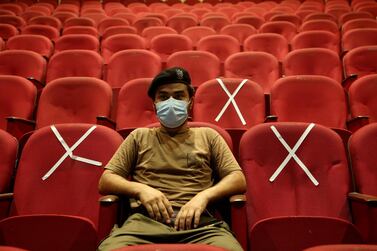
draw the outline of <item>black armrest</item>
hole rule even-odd
[[[32,77],[28,77],[26,78],[30,81],[36,86],[37,90],[40,90],[44,88],[45,84],[38,80]]]
[[[97,116],[97,123],[98,125],[102,125],[108,127],[112,129],[115,129],[116,127],[116,123],[112,120],[109,118],[105,116]]]
[[[368,116],[358,116],[353,118],[348,121],[347,122],[347,127],[351,132],[355,132],[362,127],[370,123],[369,118]]]
[[[25,134],[34,130],[35,128],[35,121],[25,119],[17,117],[7,117],[7,129],[6,127],[7,132],[8,132],[18,139],[19,139]]]
[[[266,116],[264,123],[277,122],[278,121],[278,117],[275,115],[268,115],[270,116]]]
[[[342,85],[345,90],[348,90],[351,85],[358,77],[358,75],[356,74],[350,74],[349,76],[345,76],[347,77],[342,81]]]
[[[359,193],[355,192],[353,192],[348,194],[348,197],[351,201],[358,202],[365,204],[372,207],[377,207],[377,196],[375,196],[364,194]]]

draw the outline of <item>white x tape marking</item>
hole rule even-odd
[[[238,93],[239,91],[247,81],[247,79],[245,79],[241,82],[233,93],[234,94],[230,94],[229,90],[226,87],[223,82],[220,78],[218,78],[216,79],[226,94],[227,94],[229,98],[225,105],[224,105],[222,109],[215,119],[216,122],[218,122],[230,104],[231,103],[232,103],[236,111],[238,116],[240,119],[242,124],[246,126],[246,122],[241,113],[237,104],[234,99],[234,98]]]
[[[102,163],[100,162],[77,156],[73,155],[73,151],[89,136],[92,131],[94,131],[96,127],[95,125],[90,128],[74,145],[70,148],[67,144],[54,125],[53,126],[52,124],[51,129],[63,147],[66,151],[66,152],[55,164],[42,178],[42,180],[45,180],[51,176],[51,175],[60,165],[68,156],[74,160],[98,166],[102,166]]]
[[[273,132],[278,139],[286,149],[288,151],[288,155],[287,156],[274,173],[270,178],[268,181],[273,182],[285,167],[291,158],[293,158],[296,162],[306,174],[315,186],[318,186],[319,184],[318,182],[311,173],[305,165],[297,156],[295,153],[300,146],[303,142],[309,133],[315,125],[312,122],[306,129],[294,146],[292,150],[290,147],[283,138],[278,131],[274,125],[270,127]]]

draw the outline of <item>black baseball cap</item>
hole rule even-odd
[[[191,84],[191,79],[189,74],[184,68],[178,67],[173,67],[165,70],[161,72],[157,75],[155,77],[152,81],[149,87],[148,92],[148,96],[153,99],[155,98],[155,94],[158,87],[162,85],[174,83],[182,83],[188,86],[188,90],[190,97],[192,97],[194,93],[194,89]]]

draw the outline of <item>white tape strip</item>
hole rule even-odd
[[[231,103],[232,103],[242,124],[246,126],[246,122],[240,111],[238,106],[234,99],[234,98],[238,93],[243,86],[247,81],[247,79],[245,79],[241,82],[233,93],[234,94],[230,94],[229,90],[228,90],[223,82],[220,78],[216,78],[216,79],[226,94],[227,94],[229,98],[225,105],[224,105],[222,109],[215,119],[216,122],[218,122],[223,115],[226,110],[230,104]]]
[[[270,127],[272,131],[273,131],[275,135],[288,152],[287,156],[274,173],[270,178],[268,181],[273,182],[285,167],[291,158],[293,158],[296,162],[306,174],[315,186],[319,186],[319,183],[314,177],[309,170],[305,165],[297,156],[295,153],[301,145],[306,138],[309,133],[315,125],[315,124],[311,123],[306,129],[294,146],[292,150],[280,134],[274,125]]]
[[[95,165],[98,166],[102,166],[102,163],[97,161],[92,160],[81,157],[75,156],[73,155],[73,151],[94,131],[96,127],[94,124],[70,149],[69,147],[54,125],[53,126],[52,124],[51,129],[58,140],[66,151],[66,152],[55,164],[42,178],[42,180],[45,180],[50,177],[61,164],[68,156],[73,159],[79,161],[89,164]]]

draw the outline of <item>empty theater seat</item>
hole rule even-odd
[[[351,162],[356,188],[355,193],[351,193],[352,203],[352,210],[355,224],[360,230],[363,236],[368,243],[377,244],[377,208],[375,204],[370,202],[377,200],[377,190],[375,184],[377,175],[377,171],[374,164],[376,160],[376,156],[372,152],[376,145],[377,127],[376,123],[372,123],[372,124],[365,126],[354,133],[349,140],[349,149]]]
[[[116,214],[116,209],[98,202],[101,197],[98,191],[98,181],[103,171],[103,167],[108,161],[122,142],[121,136],[109,128],[87,124],[65,124],[52,127],[45,127],[33,133],[25,145],[19,162],[10,216],[0,222],[0,242],[4,245],[15,246],[32,250],[54,250],[58,249],[65,250],[95,250],[97,242],[107,235],[115,222]],[[75,155],[69,155],[66,151],[73,151]],[[64,160],[69,157],[69,160],[58,162]]]
[[[246,195],[247,231],[249,242],[249,250],[299,250],[316,245],[348,243],[362,243],[362,239],[355,226],[350,223],[351,217],[347,197],[350,190],[351,178],[348,170],[346,153],[341,138],[332,130],[317,124],[299,123],[269,123],[258,125],[249,129],[242,137],[240,145],[240,164],[245,174],[248,186]]]

